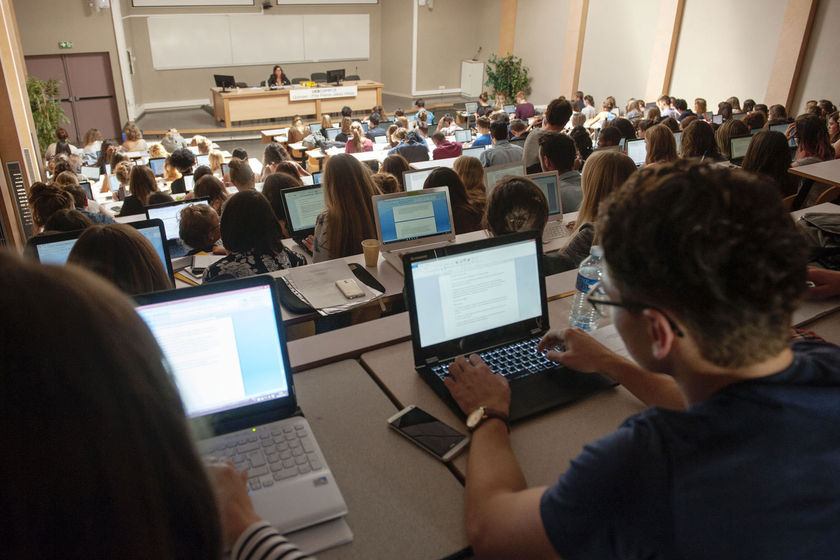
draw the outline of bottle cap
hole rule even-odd
[[[601,246],[597,245],[592,245],[590,249],[590,255],[594,256],[598,258],[602,258],[603,254],[603,252]]]

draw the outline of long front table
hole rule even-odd
[[[298,86],[282,89],[270,89],[261,87],[236,89],[222,93],[220,88],[211,88],[211,98],[213,105],[215,119],[229,128],[235,121],[268,119],[282,117],[292,117],[298,115],[314,115],[320,120],[322,113],[338,113],[345,105],[356,111],[368,111],[376,105],[381,105],[383,84],[368,80],[342,82],[346,86],[357,86],[357,93],[356,97],[344,97],[295,101],[290,100],[290,91]]]

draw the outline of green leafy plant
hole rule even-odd
[[[487,78],[485,85],[493,88],[495,94],[503,94],[508,102],[513,100],[517,92],[522,91],[528,92],[531,80],[528,69],[524,66],[521,58],[511,55],[498,58],[495,53],[490,56],[486,70]]]
[[[63,111],[59,98],[59,89],[60,81],[56,78],[45,81],[30,76],[27,80],[27,91],[41,151],[44,152],[49,145],[55,141],[55,131],[61,125],[70,122]]]

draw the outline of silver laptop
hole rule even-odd
[[[475,147],[465,148],[462,151],[462,156],[468,156],[478,158],[485,150],[487,146],[479,146]]]
[[[525,176],[526,172],[525,165],[521,162],[516,162],[489,167],[484,169],[484,174],[487,196],[489,197],[497,182],[504,177],[511,176]]]
[[[730,163],[737,166],[742,165],[745,156],[752,139],[752,136],[735,136],[730,138],[730,142],[729,146],[730,150]]]
[[[382,257],[399,272],[403,273],[402,255],[416,251],[454,243],[456,237],[449,195],[448,187],[438,187],[416,191],[372,196],[378,238],[381,244]]]
[[[403,183],[405,186],[405,190],[409,192],[414,191],[422,190],[426,180],[433,170],[439,166],[429,167],[431,168],[403,172]]]
[[[458,129],[460,130],[455,130],[454,135],[456,142],[464,143],[468,143],[472,141],[472,134],[471,130],[467,129]]]
[[[631,139],[626,142],[626,154],[633,160],[637,167],[641,167],[645,163],[647,152],[647,147],[645,139]]]
[[[309,425],[298,408],[274,278],[262,275],[242,279],[144,295],[135,297],[137,312],[149,327],[164,352],[187,415],[199,441],[199,451],[204,455],[231,460],[238,469],[247,470],[249,491],[257,513],[285,533],[345,515],[347,507]]]
[[[559,175],[557,171],[551,171],[528,175],[527,178],[535,182],[546,197],[548,205],[548,221],[543,231],[543,251],[546,252],[560,248],[548,245],[554,240],[568,237],[570,233],[564,222],[562,204],[559,187]]]
[[[476,112],[478,108],[478,103],[476,102],[468,102],[466,103],[465,104],[465,112],[469,113],[471,114]]]

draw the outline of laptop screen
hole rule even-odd
[[[780,132],[784,134],[787,130],[790,125],[788,124],[790,123],[781,123],[783,124],[778,124],[770,125],[769,128],[772,131]]]
[[[335,140],[337,136],[341,131],[339,128],[329,128],[331,129],[326,129],[326,135],[328,140],[333,141]]]
[[[563,213],[558,186],[558,173],[556,172],[542,173],[528,176],[542,191],[546,197],[548,204],[548,212],[550,216]]]
[[[206,200],[192,202],[188,201],[176,204],[169,204],[161,206],[147,208],[147,219],[160,219],[163,221],[165,233],[167,240],[174,240],[180,237],[179,229],[180,223],[180,212],[187,206],[191,206],[195,204],[209,204]]]
[[[209,158],[209,154],[200,154],[196,156],[196,165],[199,166],[209,166],[210,164]]]
[[[93,166],[81,166],[81,174],[89,179],[98,180],[100,176],[100,168]]]
[[[683,133],[684,132],[675,132],[674,135],[677,151],[679,154],[681,144],[681,140]]]
[[[310,132],[314,133],[319,131],[322,130],[322,125],[319,123],[314,123],[309,125],[310,131]]]
[[[741,137],[730,137],[730,161],[743,159],[746,154],[749,145],[752,139],[751,135]]]
[[[381,234],[383,244],[423,238],[452,232],[452,227],[446,191],[423,191],[411,195],[375,200]]]
[[[627,155],[632,159],[637,166],[639,166],[645,163],[646,155],[647,151],[646,142],[644,139],[639,139],[635,140],[627,140],[626,147]]]
[[[435,168],[426,169],[415,171],[410,171],[404,172],[403,176],[405,188],[407,192],[422,190],[427,177],[428,177]]]
[[[467,143],[472,140],[472,132],[468,129],[460,129],[456,130],[454,134],[456,142]]]
[[[43,264],[58,265],[60,266],[66,264],[69,254],[74,246],[78,236],[82,231],[76,232],[76,237],[43,243],[36,245],[36,251],[39,261]]]
[[[166,159],[164,158],[150,158],[149,161],[149,166],[152,170],[155,176],[163,176],[164,172],[164,168]]]
[[[230,290],[193,297],[186,297],[138,306],[136,310],[150,328],[168,361],[188,416],[194,417],[231,410],[248,405],[285,397],[289,395],[281,343],[270,286],[263,285]]]
[[[469,113],[474,113],[476,112],[478,107],[478,103],[476,102],[467,102],[469,103],[465,103],[465,111]]]
[[[488,196],[499,180],[506,176],[523,176],[527,174],[523,163],[519,162],[520,163],[507,164],[491,167],[485,169],[485,183]]]
[[[516,109],[516,106],[512,104],[508,104],[510,105],[504,105],[503,108],[504,112],[509,113],[514,113]]]
[[[462,156],[468,156],[478,158],[485,149],[484,145],[476,147],[464,148],[462,151]]]
[[[290,189],[282,191],[285,205],[287,209],[291,230],[295,232],[314,228],[317,216],[324,210],[325,205],[323,192],[323,188],[319,186],[312,186],[311,188],[295,189]]]
[[[412,276],[414,304],[416,309],[419,341],[423,348],[542,316],[540,277],[536,239],[527,239],[521,241],[477,249],[411,263],[410,272]]]
[[[375,136],[374,139],[375,144],[385,144],[389,141],[385,135],[378,135],[380,136]]]

